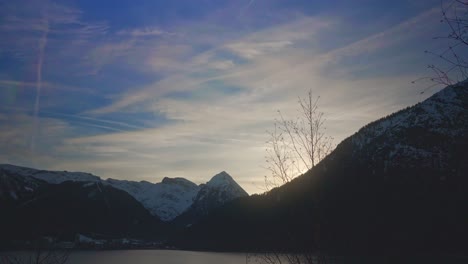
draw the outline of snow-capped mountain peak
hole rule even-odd
[[[52,171],[40,170],[5,164],[7,165],[0,165],[0,184],[7,187],[0,189],[1,196],[16,198],[21,192],[18,186],[17,191],[6,194],[9,189],[13,190],[12,185],[26,186],[28,191],[36,188],[36,182],[41,182],[51,184],[60,184],[67,181],[82,182],[84,187],[92,186],[96,183],[107,185],[125,191],[139,202],[153,215],[164,221],[170,221],[183,213],[191,207],[196,202],[197,206],[203,203],[204,212],[211,208],[219,206],[238,197],[244,196],[248,195],[233,179],[229,174],[224,171],[212,177],[210,181],[205,184],[198,185],[184,178],[179,177],[175,178],[171,178],[165,177],[160,183],[153,183],[146,181],[138,182],[134,181],[111,179],[103,180],[99,177],[89,173],[60,171]],[[24,184],[25,180],[32,183]]]
[[[223,171],[213,176],[206,184],[199,184],[200,188],[191,206],[181,215],[175,220],[176,223],[184,225],[192,224],[208,214],[213,210],[226,204],[227,203],[239,198],[248,196],[248,194],[227,172]]]
[[[248,196],[247,192],[240,186],[234,180],[227,172],[224,171],[214,176],[205,184],[200,184],[201,188],[196,197],[193,205],[191,206],[197,210],[206,213],[210,210],[214,208],[218,207],[230,201],[240,197]]]
[[[223,171],[222,171],[211,178],[206,184],[206,186],[209,186],[213,188],[216,187],[222,187],[228,185],[237,185],[237,184],[233,179],[227,172]]]

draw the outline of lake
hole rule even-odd
[[[110,250],[108,251],[74,251],[70,254],[68,264],[80,264],[84,263],[89,264],[104,264],[108,263],[117,264],[125,264],[129,263],[134,264],[157,264],[159,263],[166,264],[241,264],[246,263],[246,254],[201,252],[169,250]]]
[[[246,264],[246,254],[238,253],[225,253],[203,252],[184,251],[174,250],[116,250],[114,251],[73,251],[67,264],[105,264],[109,263],[116,264],[150,264],[242,264]],[[433,257],[411,256],[401,257],[349,257],[345,259],[337,258],[331,259],[326,263],[341,264],[417,264],[421,263],[430,264],[466,264],[468,259],[464,257],[458,257],[452,256],[448,257]],[[250,256],[249,264],[260,264],[265,262]],[[287,261],[282,263],[288,263]]]
[[[72,251],[66,264],[83,264],[81,263],[92,264],[152,264],[225,264],[266,263],[250,255],[249,262],[246,262],[246,254],[240,253],[225,253],[203,252],[184,251],[174,250],[113,250],[91,251]],[[442,256],[436,257],[424,256],[374,257],[349,257],[345,258],[339,257],[335,257],[328,260],[328,263],[339,264],[391,264],[395,263],[410,264],[424,263],[429,264],[463,264],[468,263],[468,258],[463,256]],[[34,256],[34,253],[22,251],[14,253],[0,252],[0,263],[10,263],[8,262],[2,262],[1,256],[5,254],[10,255],[21,256],[21,260],[27,260],[30,256]],[[30,263],[27,261],[21,261],[18,263]]]

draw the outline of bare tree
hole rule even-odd
[[[319,162],[327,155],[331,152],[333,145],[333,138],[325,134],[325,122],[324,113],[320,111],[318,104],[320,97],[314,98],[310,88],[305,98],[298,97],[298,116],[293,119],[288,119],[284,117],[281,111],[278,111],[279,118],[275,120],[273,131],[268,131],[269,136],[268,145],[266,149],[266,158],[267,168],[271,175],[265,177],[265,185],[267,190],[285,183],[313,168]]]
[[[326,135],[325,120],[324,114],[319,108],[319,101],[320,97],[314,97],[311,88],[305,97],[298,97],[298,115],[293,119],[287,119],[281,111],[278,111],[279,118],[275,120],[273,130],[268,132],[269,136],[268,145],[266,149],[266,158],[267,168],[271,175],[265,177],[265,185],[268,190],[288,182],[316,166],[324,157],[330,153],[333,147],[333,138]],[[307,245],[309,250],[300,252],[278,251],[250,254],[247,255],[247,262],[252,263],[279,264],[279,263],[298,264],[317,264],[326,263],[327,259],[318,249],[317,245]],[[295,235],[288,231],[290,238],[290,243],[295,244]]]
[[[326,264],[328,260],[325,256],[307,253],[303,253],[299,254],[295,253],[288,253],[270,252],[265,253],[261,253],[253,254],[248,255],[246,259],[246,263],[271,264]]]
[[[448,34],[443,36],[438,36],[433,39],[447,41],[447,48],[441,51],[431,51],[427,50],[424,52],[438,59],[439,63],[437,64],[431,64],[427,67],[434,73],[429,77],[424,77],[414,81],[429,79],[433,84],[425,90],[437,85],[452,85],[468,78],[468,61],[466,57],[468,55],[467,51],[468,45],[468,0],[450,0],[448,1],[441,1],[441,17],[440,22],[445,24],[448,30]]]

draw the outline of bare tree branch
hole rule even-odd
[[[268,131],[269,139],[267,142],[266,157],[267,169],[271,175],[265,177],[265,185],[267,190],[278,186],[288,182],[300,175],[311,169],[327,155],[330,153],[333,147],[333,139],[325,134],[325,122],[324,113],[319,110],[319,97],[314,98],[311,90],[309,90],[305,98],[298,97],[298,116],[293,119],[287,119],[280,110],[278,111],[279,119],[275,120],[273,131]]]
[[[448,34],[444,36],[438,36],[433,39],[446,41],[448,48],[441,52],[435,51],[424,51],[429,55],[433,56],[441,62],[437,65],[432,64],[428,66],[433,75],[430,77],[425,77],[416,80],[412,83],[423,80],[429,80],[435,84],[427,89],[431,88],[436,85],[452,85],[458,82],[468,79],[468,61],[466,57],[467,56],[468,40],[468,1],[464,0],[455,0],[445,1],[441,0],[441,18],[440,22],[446,25],[448,30]],[[420,93],[424,93],[426,90]]]

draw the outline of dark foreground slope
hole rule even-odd
[[[354,135],[341,142],[333,152],[312,170],[288,184],[262,195],[257,195],[237,200],[211,214],[198,224],[191,227],[175,242],[178,246],[195,249],[224,250],[320,250],[335,254],[364,254],[368,255],[387,254],[465,254],[468,247],[468,123],[468,87],[466,83],[446,88],[425,101],[367,125]]]

